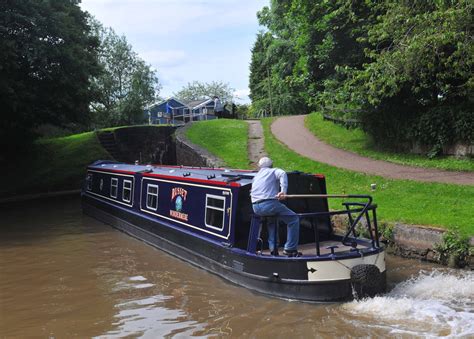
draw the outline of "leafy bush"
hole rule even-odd
[[[436,246],[436,251],[438,252],[440,261],[445,264],[449,264],[451,266],[464,267],[467,263],[468,256],[470,255],[472,250],[469,244],[469,239],[466,235],[462,235],[457,228],[446,231],[442,239],[442,243]]]
[[[412,139],[417,141],[432,148],[427,154],[431,157],[436,156],[442,152],[443,146],[451,145],[457,142],[470,142],[473,140],[474,124],[474,115],[469,113],[468,109],[460,109],[456,110],[456,107],[442,106],[433,109],[423,114],[422,113],[411,130]]]
[[[391,223],[383,222],[379,224],[379,234],[381,235],[382,239],[382,241],[391,242],[393,241],[394,223]]]
[[[415,143],[430,147],[428,154],[435,157],[445,146],[458,142],[469,143],[473,141],[474,121],[473,107],[474,75],[473,25],[474,4],[471,0],[448,1],[353,1],[349,0],[331,1],[297,0],[288,1],[274,0],[258,14],[261,24],[269,30],[259,33],[252,52],[250,81],[251,97],[255,106],[268,110],[271,95],[273,111],[285,114],[302,113],[307,109],[325,111],[338,118],[362,120],[366,130],[379,145],[398,150],[410,149]]]
[[[420,111],[420,109],[409,105],[397,105],[395,100],[387,101],[376,109],[368,109],[360,113],[363,129],[372,136],[376,143],[386,148],[401,151],[407,151],[416,143],[428,147],[429,151],[427,153],[429,157],[434,157],[442,153],[443,147],[452,145],[458,142],[471,143],[474,139],[474,116],[467,106],[439,106],[428,110]]]

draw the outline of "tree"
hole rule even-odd
[[[252,50],[252,58],[250,66],[250,86],[253,110],[274,114],[303,114],[309,112],[304,96],[305,92],[299,79],[299,69],[297,65],[299,58],[298,52],[295,48],[296,44],[294,37],[294,24],[286,18],[291,5],[290,1],[278,0],[273,0],[270,7],[264,7],[258,14],[260,24],[265,26],[270,30],[266,32],[260,32]]]
[[[264,7],[258,14],[260,22],[267,30],[258,34],[252,53],[250,85],[253,108],[285,113],[305,112],[305,106],[312,110],[331,110],[332,114],[347,115],[361,119],[365,130],[375,139],[377,144],[398,148],[410,147],[414,142],[432,146],[431,154],[436,154],[445,146],[459,141],[469,143],[474,139],[473,89],[474,85],[473,66],[474,62],[473,25],[474,4],[468,0],[453,1],[449,0],[429,1],[418,0],[388,1],[337,0],[331,1],[296,0],[271,0],[269,7]]]
[[[179,91],[172,94],[177,98],[188,101],[205,99],[212,98],[216,96],[220,98],[224,102],[228,101],[232,101],[233,93],[236,89],[231,88],[229,84],[221,82],[214,81],[210,83],[203,83],[199,81],[193,81],[185,86]]]
[[[359,85],[358,95],[364,104],[360,117],[365,123],[366,130],[380,143],[399,145],[417,143],[432,146],[430,154],[434,155],[441,151],[443,146],[459,141],[470,142],[474,141],[474,117],[473,108],[474,76],[472,71],[474,64],[473,24],[474,4],[468,0],[452,2],[448,1],[438,1],[434,2],[414,1],[390,2],[384,5],[375,24],[369,28],[367,40],[371,47],[367,49],[367,55],[371,60],[363,69],[355,74],[355,80]]]
[[[272,64],[271,56],[268,51],[274,39],[270,32],[262,32],[257,33],[257,38],[252,49],[250,68],[249,84],[250,94],[249,96],[253,103],[253,109],[257,111],[262,110],[266,112],[272,112],[272,104],[271,100],[272,94],[270,71]]]
[[[5,152],[16,152],[21,145],[26,145],[34,139],[34,127],[43,123],[49,123],[59,126],[86,126],[90,120],[88,105],[95,94],[90,85],[90,79],[100,71],[95,57],[99,41],[90,32],[87,22],[87,14],[81,11],[77,0],[61,1],[5,0],[0,3],[0,101],[2,105],[2,121],[0,127],[0,141]]]
[[[93,80],[94,89],[101,95],[91,104],[94,115],[94,123],[96,127],[104,127],[139,123],[144,121],[144,108],[155,101],[160,89],[159,81],[154,71],[134,52],[124,36],[119,36],[110,28],[104,28],[97,20],[91,20],[91,24],[100,42],[99,57],[99,63],[102,68],[102,73]]]
[[[375,12],[371,1],[361,1],[343,0],[316,2],[309,0],[294,0],[290,9],[286,15],[287,19],[293,23],[295,47],[300,57],[297,64],[300,69],[300,77],[299,81],[308,92],[307,101],[312,109],[328,108],[333,107],[350,108],[356,104],[351,96],[352,89],[347,87],[346,80],[351,77],[352,72],[361,68],[369,59],[365,56],[364,51],[368,44],[362,43],[361,38],[367,37],[367,28],[374,20]]]

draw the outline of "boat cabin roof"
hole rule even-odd
[[[151,176],[169,177],[175,179],[180,179],[184,181],[200,181],[208,183],[213,183],[223,185],[242,186],[251,185],[253,179],[257,171],[229,169],[223,168],[210,168],[186,166],[154,165],[140,165],[119,163],[111,161],[98,161],[88,167],[91,169],[126,174],[131,174],[142,173]]]

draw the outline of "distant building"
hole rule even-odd
[[[216,117],[214,113],[214,99],[208,99],[192,101],[186,101],[172,97],[165,100],[149,106],[145,109],[144,113],[146,118],[150,124],[183,124],[190,121],[206,120],[215,119]]]

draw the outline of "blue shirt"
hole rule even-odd
[[[251,199],[252,203],[254,203],[261,200],[276,199],[276,195],[280,192],[287,193],[288,181],[286,172],[278,168],[273,168],[265,167],[260,169],[258,173],[255,176],[252,182],[251,194]]]

